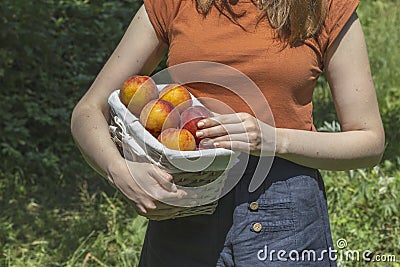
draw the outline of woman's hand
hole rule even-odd
[[[139,214],[153,220],[158,220],[164,217],[169,217],[174,214],[182,208],[178,207],[172,207],[161,202],[164,200],[178,200],[183,198],[186,194],[184,191],[177,189],[172,180],[172,176],[155,165],[148,163],[142,163],[122,160],[114,166],[113,170],[109,172],[109,180],[112,181],[119,191],[131,202],[138,213]]]
[[[248,113],[236,113],[232,114],[219,115],[198,121],[198,127],[199,129],[196,134],[198,138],[208,138],[202,142],[206,142],[205,146],[213,146],[217,148],[223,148],[240,151],[257,155],[270,155],[274,153],[275,147],[275,128],[260,121]]]

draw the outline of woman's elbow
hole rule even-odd
[[[74,108],[71,114],[70,123],[70,129],[72,136],[75,140],[77,130],[77,126],[79,123],[79,116],[80,118],[82,113],[80,103],[78,103]]]
[[[74,137],[81,131],[80,129],[86,125],[89,121],[93,122],[97,121],[97,122],[105,120],[108,123],[110,119],[110,109],[108,104],[104,104],[92,103],[85,100],[81,99],[74,108],[72,112],[70,121],[71,131],[72,136]]]
[[[90,110],[94,111],[94,108],[90,108],[84,99],[81,99],[75,106],[72,111],[70,121],[70,129],[71,133],[74,138],[82,124],[83,119],[85,116],[89,116],[90,112]]]
[[[385,148],[385,137],[384,130],[382,129],[377,133],[375,133],[371,139],[371,147],[370,151],[371,151],[368,162],[369,162],[368,166],[366,167],[373,167],[379,164],[381,161],[384,154]]]

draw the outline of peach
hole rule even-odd
[[[172,128],[178,128],[180,123],[180,115],[179,113],[170,102],[162,100],[156,99],[158,100],[152,100],[144,106],[140,114],[140,118],[139,119],[142,124],[156,139],[163,129]]]
[[[212,117],[213,115],[208,109],[202,106],[192,106],[182,112],[181,117],[181,128],[186,129],[195,137],[196,143],[198,146],[199,144],[201,139],[196,137],[196,132],[198,129],[197,124],[200,120],[205,118]]]
[[[148,76],[143,76],[135,75],[125,80],[120,90],[120,94],[119,94],[121,102],[128,108],[128,110],[138,117],[141,111],[146,104],[150,101],[158,98],[158,90],[156,85],[154,81]]]
[[[192,101],[191,96],[188,90],[184,87],[180,85],[176,84],[172,84],[165,86],[160,92],[160,99],[165,100],[170,102],[177,108],[180,113],[192,105]]]
[[[165,146],[170,149],[185,151],[191,151],[196,150],[196,145],[194,136],[187,130],[185,129],[176,129],[170,128],[161,132],[161,133],[158,138],[159,141]]]

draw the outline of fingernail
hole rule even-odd
[[[175,184],[172,184],[171,189],[173,192],[177,192],[177,188]]]
[[[201,131],[197,131],[196,134],[197,137],[201,137],[205,134]]]
[[[197,125],[200,129],[201,128],[204,126],[204,122],[200,121],[199,121]]]

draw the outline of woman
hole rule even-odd
[[[120,43],[88,91],[74,109],[72,117],[72,133],[84,156],[93,167],[106,177],[132,202],[138,213],[153,220],[169,212],[163,204],[149,195],[163,199],[180,198],[186,193],[171,186],[172,176],[148,163],[129,162],[127,166],[108,134],[109,108],[106,100],[113,89],[118,88],[129,75],[151,73],[169,49],[168,66],[195,60],[220,62],[242,71],[255,82],[268,100],[275,122],[275,126],[268,125],[265,118],[255,118],[250,108],[231,92],[222,93],[214,88],[191,85],[190,90],[197,97],[211,97],[230,104],[237,114],[226,114],[199,122],[198,136],[210,138],[210,145],[244,151],[250,150],[251,155],[243,176],[235,188],[220,200],[214,215],[203,215],[164,221],[150,220],[141,256],[140,266],[312,266],[335,266],[323,181],[317,169],[341,170],[374,166],[381,158],[384,147],[384,135],[368,61],[367,51],[362,29],[355,12],[359,0],[304,0],[300,1],[210,0],[145,0],[144,4],[136,14]],[[318,133],[312,122],[312,93],[317,79],[324,70],[328,79],[342,131],[338,133]],[[256,165],[265,159],[254,155],[272,152],[276,152],[271,170],[261,186],[252,194],[247,189]],[[154,184],[148,195],[131,179],[130,169],[134,178]],[[276,135],[275,147],[271,148],[271,140]],[[310,251],[316,254],[304,257]],[[257,110],[257,98],[253,103]]]

